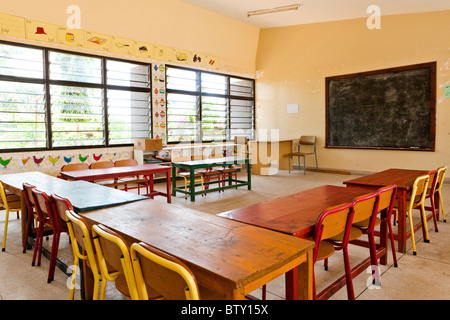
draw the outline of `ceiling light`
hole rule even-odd
[[[288,11],[293,10],[298,10],[301,5],[302,4],[294,4],[296,5],[291,5],[273,8],[271,9],[266,9],[251,11],[248,12],[247,15],[249,17],[257,15],[267,14],[272,13]]]

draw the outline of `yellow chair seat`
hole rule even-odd
[[[355,226],[363,228],[367,228],[369,224],[370,220],[370,218],[363,220],[359,222],[352,224]],[[377,218],[376,217],[375,225],[377,226],[381,224],[381,219]]]
[[[349,240],[350,241],[352,241],[361,237],[362,235],[362,231],[358,228],[352,227],[350,231]],[[340,241],[342,241],[344,233],[341,233],[333,237],[329,238],[329,240]]]
[[[317,261],[326,259],[327,258],[334,254],[335,250],[334,246],[329,242],[325,241],[321,241],[320,244],[318,253],[317,257]],[[314,241],[315,240],[311,237],[306,240]]]

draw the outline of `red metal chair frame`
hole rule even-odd
[[[430,193],[425,198],[429,198],[431,203],[431,207],[426,207],[425,209],[432,212],[433,221],[434,221],[435,232],[438,232],[438,228],[437,221],[436,212],[435,208],[434,195],[436,191],[437,182],[439,177],[438,174],[438,170],[435,170],[428,172],[429,177],[430,176],[434,175],[430,190]]]
[[[314,229],[314,233],[313,238],[316,245],[313,252],[313,263],[316,263],[318,254],[324,226],[323,223],[326,217],[337,212],[348,209],[349,211],[347,218],[344,234],[342,242],[338,242],[334,241],[332,242],[334,246],[336,251],[342,250],[343,252],[346,280],[347,294],[349,300],[355,300],[352,280],[351,269],[349,261],[348,250],[349,237],[353,219],[354,213],[353,207],[353,203],[349,203],[339,206],[335,207],[325,211],[319,216],[318,220]],[[315,280],[315,275],[313,278],[313,290],[314,298],[316,301],[317,298]],[[314,275],[314,268],[313,273]]]
[[[25,235],[23,253],[26,253],[28,242],[28,238],[30,231],[34,224],[34,216],[35,212],[33,208],[34,202],[32,202],[32,198],[29,197],[29,194],[31,194],[31,190],[36,187],[27,183],[23,183],[23,193],[25,201],[26,206],[27,218],[26,232]]]

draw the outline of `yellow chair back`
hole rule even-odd
[[[136,282],[141,300],[148,300],[146,285],[149,285],[163,295],[165,299],[172,300],[199,300],[200,297],[197,283],[195,277],[186,265],[176,258],[153,247],[141,242],[132,244],[130,251],[134,272],[135,270]]]

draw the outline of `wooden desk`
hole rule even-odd
[[[130,246],[134,242],[142,241],[161,250],[168,252],[180,259],[192,270],[199,284],[201,298],[228,299],[244,299],[245,295],[294,268],[299,272],[298,298],[312,299],[312,256],[313,242],[288,236],[278,233],[182,207],[159,202],[150,199],[116,207],[99,210],[83,214],[90,225],[103,224],[121,234]],[[88,282],[85,282],[87,293],[91,292]]]
[[[258,175],[269,175],[273,174],[270,169],[270,163],[275,162],[279,164],[275,171],[279,170],[289,170],[289,155],[293,150],[293,140],[280,140],[278,141],[249,141],[249,152],[251,156],[253,166],[252,173]],[[290,169],[292,169],[293,165],[292,163]]]
[[[249,191],[251,188],[251,176],[252,172],[251,167],[251,163],[248,158],[232,157],[224,157],[220,158],[213,158],[201,160],[178,162],[172,162],[172,195],[176,196],[176,191],[190,195],[191,201],[195,202],[195,195],[207,192],[212,192],[222,190],[229,188],[234,188],[243,186],[247,186]],[[229,185],[215,188],[210,188],[207,190],[196,192],[195,189],[195,175],[194,171],[200,169],[235,165],[236,164],[248,164],[247,177],[247,181],[237,180],[237,184],[232,184],[230,179]],[[186,169],[190,171],[190,191],[185,191],[184,188],[176,187],[176,168]]]
[[[394,169],[389,169],[384,171],[368,175],[358,178],[346,181],[343,182],[348,187],[352,187],[372,189],[376,189],[388,185],[397,185],[398,213],[398,223],[397,234],[393,236],[398,242],[397,250],[402,253],[406,252],[406,240],[411,237],[411,232],[406,232],[406,197],[409,192],[411,192],[413,184],[416,178],[420,176],[428,173],[428,171],[422,170]],[[435,201],[437,214],[439,211],[439,201]],[[421,228],[421,223],[414,227],[415,231]],[[427,217],[428,221],[432,217],[431,215]]]
[[[123,191],[105,187],[87,182],[83,181],[68,181],[38,172],[26,172],[22,173],[0,175],[0,180],[6,189],[21,197],[22,207],[21,223],[22,227],[22,242],[25,238],[27,215],[25,200],[23,194],[23,183],[26,182],[37,187],[40,190],[45,192],[49,195],[53,194],[57,194],[70,200],[75,210],[80,213],[83,212],[136,201],[148,199],[147,197],[140,196],[133,193],[128,193]]]
[[[118,179],[126,177],[142,175],[149,176],[150,193],[145,196],[153,197],[159,195],[167,197],[167,202],[171,204],[171,166],[166,166],[154,164],[143,164],[143,165],[119,167],[95,169],[61,172],[61,178],[69,180],[80,180],[92,182],[104,179]],[[158,173],[162,173],[166,174],[166,193],[160,192],[154,190],[153,176]]]
[[[351,202],[354,198],[368,193],[368,189],[356,188],[349,188],[326,185],[287,196],[219,214],[219,216],[231,219],[264,228],[284,233],[295,237],[306,238],[313,235],[313,231],[317,220],[320,214],[327,208],[344,203]],[[316,296],[320,299],[325,299],[329,297],[345,284],[345,276],[343,276]],[[382,233],[380,237],[380,243],[377,247],[377,256],[380,258],[386,256],[386,247],[387,239],[386,226],[381,226]],[[295,270],[286,274],[286,289],[291,292],[295,292],[296,278]],[[352,276],[354,277],[364,271],[370,264],[370,256],[352,270]],[[382,259],[381,263],[386,265],[386,261]]]

